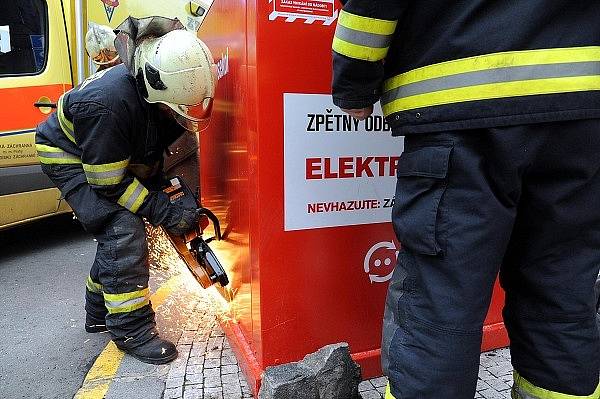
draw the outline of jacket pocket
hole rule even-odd
[[[448,168],[453,143],[437,143],[430,146],[418,148],[410,152],[406,152],[401,155],[398,165],[396,193],[392,216],[394,228],[398,238],[404,247],[416,253],[426,255],[437,255],[443,252],[440,228],[442,221],[442,216],[439,208],[441,199],[446,189]]]

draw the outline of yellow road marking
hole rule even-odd
[[[75,395],[73,399],[103,399],[107,392],[113,379],[116,374],[125,355],[125,353],[117,348],[113,341],[110,341],[95,361],[93,365],[88,372],[81,387]],[[163,284],[158,289],[151,297],[151,301],[154,309],[163,304],[177,286],[182,283],[184,277],[181,273],[170,278]]]

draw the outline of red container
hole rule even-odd
[[[225,241],[211,244],[228,270],[231,280],[231,320],[223,325],[252,387],[257,392],[264,367],[298,360],[326,344],[344,341],[349,343],[354,358],[362,365],[363,379],[380,375],[380,346],[381,324],[387,284],[399,247],[389,222],[394,191],[396,162],[403,149],[402,139],[391,137],[380,115],[360,124],[345,118],[330,100],[331,64],[331,41],[340,6],[335,0],[220,0],[215,2],[198,34],[212,50],[218,65],[220,79],[211,127],[201,135],[201,175],[203,204],[220,214],[226,234]],[[507,340],[501,318],[503,294],[497,289],[487,321],[483,349],[505,346]]]

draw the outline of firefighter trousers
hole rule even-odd
[[[399,164],[393,218],[394,229],[402,246],[387,295],[382,340],[382,366],[390,381],[387,398],[406,399],[472,399],[476,389],[483,324],[491,299],[492,291],[497,275],[507,295],[503,315],[510,339],[514,377],[513,398],[525,399],[560,398],[599,399],[600,339],[595,317],[597,299],[593,290],[600,266],[600,119],[406,136]]]
[[[144,222],[142,218],[97,193],[88,185],[81,165],[42,165],[43,170],[57,186],[86,231],[93,234],[98,243],[95,259],[86,282],[86,310],[88,319],[100,324],[105,323],[115,343],[122,348],[130,348],[140,345],[152,338],[156,333],[155,316],[149,300],[148,283],[149,279],[148,252]]]

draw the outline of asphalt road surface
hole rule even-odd
[[[69,214],[48,219],[0,232],[0,398],[70,398],[76,393],[93,361],[109,340],[108,334],[89,334],[84,331],[85,312],[84,307],[85,281],[95,254],[96,243]]]

